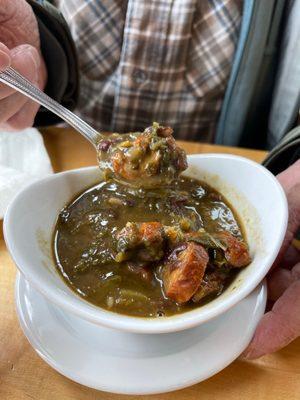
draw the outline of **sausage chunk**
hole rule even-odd
[[[247,265],[251,262],[251,258],[246,244],[245,242],[241,241],[228,232],[220,232],[215,235],[217,239],[221,241],[225,246],[226,248],[224,252],[225,257],[227,261],[231,266],[239,268]]]
[[[189,242],[173,250],[173,251],[169,257],[163,271],[163,278],[164,288],[166,296],[179,303],[184,303],[190,300],[200,286],[209,258],[205,249],[200,245],[193,242]]]

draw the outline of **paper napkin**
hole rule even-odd
[[[2,219],[9,203],[16,194],[27,185],[53,172],[50,160],[44,145],[42,135],[34,128],[30,128],[20,132],[8,132],[0,131],[0,219]]]

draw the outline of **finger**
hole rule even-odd
[[[286,235],[283,244],[279,253],[273,265],[273,268],[278,265],[281,261],[287,249],[293,240],[294,236],[298,229],[300,224],[300,160],[299,160],[293,164],[293,165],[283,172],[277,176],[277,178],[281,184],[285,191],[287,198],[288,203],[289,213],[288,225]]]
[[[7,121],[8,128],[14,130],[21,130],[29,127],[33,125],[36,114],[40,106],[40,105],[32,101],[27,101],[25,105],[14,115]]]
[[[39,56],[37,50],[31,46],[27,45],[21,45],[11,50],[11,54],[12,66],[22,74],[28,79],[34,83],[37,81],[38,77],[39,60]],[[5,123],[9,120],[21,110],[29,101],[25,96],[19,93],[16,93],[12,90],[13,94],[7,95],[11,90],[4,86],[0,88],[0,122],[1,124]],[[19,118],[18,116],[17,121],[17,125],[20,125]]]
[[[268,299],[272,301],[278,300],[283,294],[288,287],[295,281],[300,280],[300,261],[290,270],[282,268],[278,268],[273,271],[270,275],[267,282],[268,284]]]
[[[19,93],[15,93],[0,101],[0,122],[1,124],[5,123],[21,109],[29,100],[23,95]]]
[[[300,251],[292,244],[291,244],[286,251],[282,257],[282,259],[280,263],[280,266],[283,268],[290,269],[296,264],[299,262],[300,262]]]
[[[290,192],[288,191],[293,188],[299,179],[300,169],[300,160],[298,160],[288,168],[279,174],[277,176],[278,181],[280,182],[286,192]]]
[[[291,285],[277,301],[274,305],[272,311],[266,313],[260,322],[256,330],[254,337],[246,350],[243,354],[243,357],[247,359],[254,359],[266,354],[274,352],[282,348],[299,336],[300,332],[300,280],[299,280],[292,283]]]
[[[39,59],[39,55],[37,51],[34,47],[27,45],[20,45],[10,51],[11,57],[11,66],[23,75],[32,82],[37,82],[38,78],[38,70],[40,62]],[[15,93],[15,90],[4,84],[0,84],[0,100],[4,99],[13,93]]]
[[[9,50],[4,44],[0,42],[0,71],[2,71],[9,67],[11,63],[10,51]]]
[[[9,49],[2,43],[0,41],[0,71],[3,71],[11,65],[11,58]],[[4,97],[1,96],[7,96],[13,92],[13,88],[12,90],[9,86],[2,84],[0,84],[0,89],[2,86],[3,93],[4,94],[0,95],[0,99]],[[1,93],[1,88],[0,91]]]
[[[281,268],[277,268],[272,272],[268,278],[267,285],[268,283],[268,299],[272,301],[275,301],[280,298],[287,289],[293,282],[294,280],[290,270]]]

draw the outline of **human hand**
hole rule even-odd
[[[11,66],[17,70],[35,85],[43,90],[46,84],[47,74],[45,65],[40,50],[40,42],[37,21],[30,5],[24,0],[0,0],[0,72]],[[32,126],[36,114],[39,108],[39,105],[6,85],[0,83],[0,128],[8,130],[17,130]]]
[[[254,359],[266,354],[274,352],[282,348],[298,337],[300,336],[300,251],[295,248],[291,243],[295,234],[300,226],[300,160],[286,170],[277,176],[287,196],[289,211],[289,216],[288,227],[284,242],[267,280],[268,286],[268,298],[273,305],[270,311],[267,312],[259,323],[251,343],[243,354],[243,358],[250,359]]]

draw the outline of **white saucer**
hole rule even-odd
[[[177,333],[152,335],[124,333],[91,324],[71,314],[67,314],[46,300],[40,293],[33,289],[25,279],[19,275],[16,282],[16,299],[17,311],[21,326],[30,343],[40,356],[51,366],[65,376],[81,384],[104,391],[126,394],[152,394],[173,391],[199,382],[215,374],[232,362],[247,346],[264,311],[266,302],[266,287],[262,284],[250,295],[225,314],[199,327]]]

